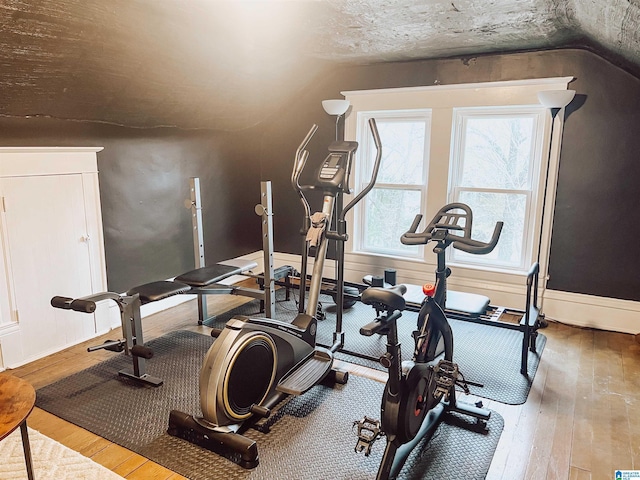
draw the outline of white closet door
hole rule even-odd
[[[92,290],[92,279],[86,217],[82,174],[64,175],[12,177],[0,179],[5,209],[6,229],[13,280],[14,294],[19,326],[23,358],[41,357],[43,353],[55,351],[69,344],[89,337],[96,333],[93,315],[53,309],[50,305],[50,298],[56,295],[67,296],[75,298],[90,294]]]

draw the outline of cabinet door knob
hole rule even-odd
[[[90,240],[90,235],[88,234],[84,234],[86,235],[81,236],[81,241],[85,242],[89,242]]]

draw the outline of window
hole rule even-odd
[[[504,227],[497,247],[489,255],[473,255],[454,249],[448,249],[449,260],[455,263],[483,265],[507,269],[525,270],[532,263],[532,246],[534,242],[535,210],[539,179],[544,112],[542,108],[497,107],[488,109],[454,109],[454,120],[449,182],[449,201],[467,203],[473,211],[473,237],[483,241],[490,240],[496,221],[504,221]]]
[[[559,152],[563,118],[558,114],[554,124],[554,143],[550,144],[551,115],[538,101],[537,92],[566,89],[573,76],[483,83],[441,85],[342,92],[352,105],[345,121],[345,139],[359,141],[354,188],[357,192],[368,179],[375,150],[367,124],[368,118],[375,117],[381,134],[383,162],[376,186],[351,213],[352,234],[346,246],[346,275],[355,281],[367,274],[378,274],[386,268],[395,268],[404,282],[419,284],[431,279],[436,258],[430,247],[411,247],[400,244],[399,238],[410,226],[416,213],[424,214],[421,229],[443,205],[456,201],[468,203],[474,211],[473,236],[485,241],[489,239],[498,220],[505,224],[497,248],[490,255],[470,255],[450,248],[448,263],[457,266],[452,283],[457,289],[474,291],[480,283],[496,295],[495,302],[512,294],[508,287],[522,285],[523,278],[540,249],[541,279],[544,283],[550,241]]]
[[[418,246],[408,247],[400,243],[400,237],[408,229],[416,214],[420,213],[425,202],[428,161],[430,125],[430,112],[426,110],[413,110],[409,111],[377,112],[363,112],[358,116],[359,130],[359,139],[361,147],[358,174],[358,181],[361,189],[369,182],[376,151],[369,130],[368,121],[371,117],[375,117],[383,148],[383,153],[377,179],[376,185],[359,205],[356,214],[357,221],[360,227],[356,231],[358,250],[363,252],[414,257],[422,257],[422,249]]]

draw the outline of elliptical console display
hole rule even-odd
[[[349,179],[354,155],[358,147],[357,142],[344,142],[334,142],[329,148],[329,153],[322,164],[318,172],[316,183],[319,187],[330,189],[336,189],[348,194],[349,193]]]

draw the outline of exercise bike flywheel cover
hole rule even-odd
[[[435,293],[436,287],[435,285],[430,283],[425,283],[422,288],[423,292],[426,296],[433,297]]]

